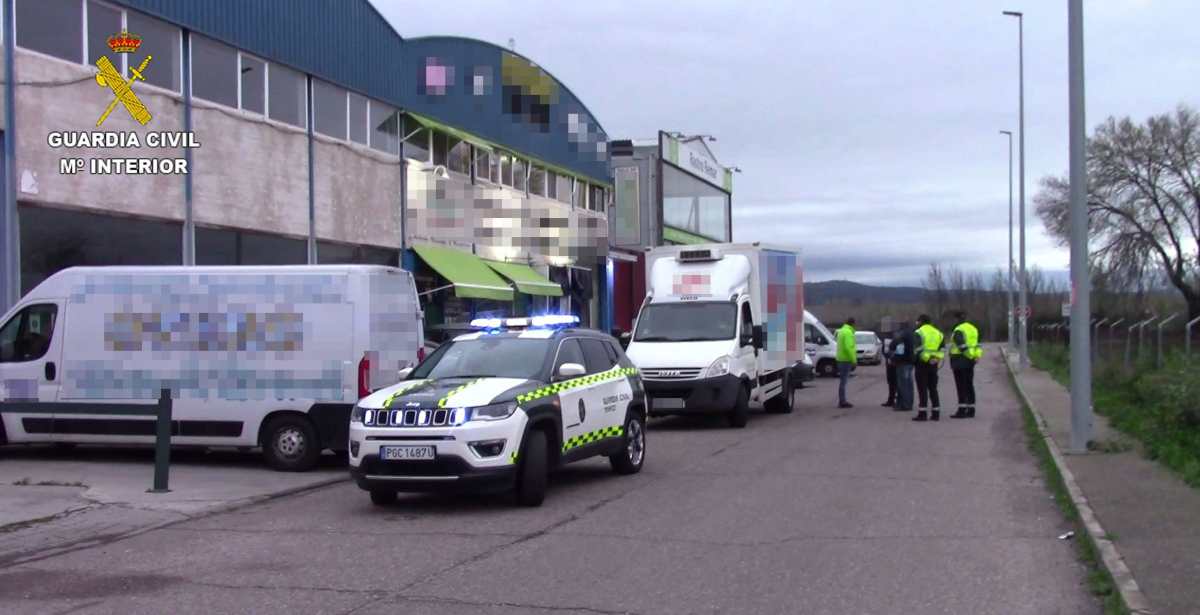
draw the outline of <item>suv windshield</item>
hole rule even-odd
[[[489,377],[535,379],[540,377],[547,354],[556,340],[492,336],[485,335],[476,339],[452,341],[441,346],[411,373],[410,379],[431,378],[436,379],[462,377]]]
[[[639,317],[633,341],[651,342],[706,341],[728,340],[735,337],[737,318],[736,305],[732,302],[688,302],[677,303],[652,304],[645,307]]]

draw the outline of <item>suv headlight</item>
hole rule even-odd
[[[728,356],[722,356],[714,361],[705,371],[703,377],[708,378],[726,375],[729,373],[730,359]]]
[[[369,411],[373,414],[373,410],[365,408],[356,404],[353,408],[350,417],[350,423],[365,423],[365,413]]]
[[[487,421],[502,420],[508,418],[515,412],[517,405],[515,402],[505,402],[503,403],[493,404],[471,408],[470,421]]]

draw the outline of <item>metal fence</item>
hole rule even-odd
[[[1189,358],[1193,358],[1193,351],[1200,359],[1200,317],[1185,321],[1184,314],[1177,312],[1163,315],[1154,314],[1144,317],[1116,317],[1093,319],[1090,324],[1093,365],[1103,360],[1110,363],[1119,361],[1127,370],[1139,364],[1147,364],[1152,361],[1154,366],[1161,368],[1169,357],[1176,354]],[[1030,340],[1069,345],[1069,321],[1039,324],[1031,330]]]
[[[170,456],[170,440],[172,433],[172,401],[170,390],[162,389],[156,403],[150,404],[75,402],[5,401],[0,403],[0,413],[21,414],[84,415],[152,416],[156,418],[155,461],[153,485],[149,493],[165,493],[169,491],[168,485]]]

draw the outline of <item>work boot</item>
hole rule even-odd
[[[973,406],[969,406],[968,408],[967,406],[967,411],[966,418],[975,418],[975,407]]]
[[[950,415],[950,418],[955,419],[969,418],[968,410],[966,406],[959,406],[957,410],[954,414]]]
[[[926,410],[920,409],[917,414],[912,420],[915,422],[923,422],[928,420]]]
[[[940,411],[941,410],[935,409],[931,411],[930,420],[933,421],[939,421],[940,419]]]
[[[890,401],[886,401],[881,404],[882,407],[894,407],[894,402],[889,400]]]

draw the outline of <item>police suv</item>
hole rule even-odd
[[[645,447],[645,393],[638,373],[614,339],[597,331],[575,328],[576,316],[543,316],[511,319],[476,319],[471,326],[481,330],[456,337],[441,346],[396,384],[361,399],[352,412],[350,427],[350,472],[358,484],[378,506],[394,501],[398,491],[515,491],[518,503],[535,507],[543,502],[549,470],[563,464],[599,455],[607,456],[616,474],[634,474],[643,467]]]

